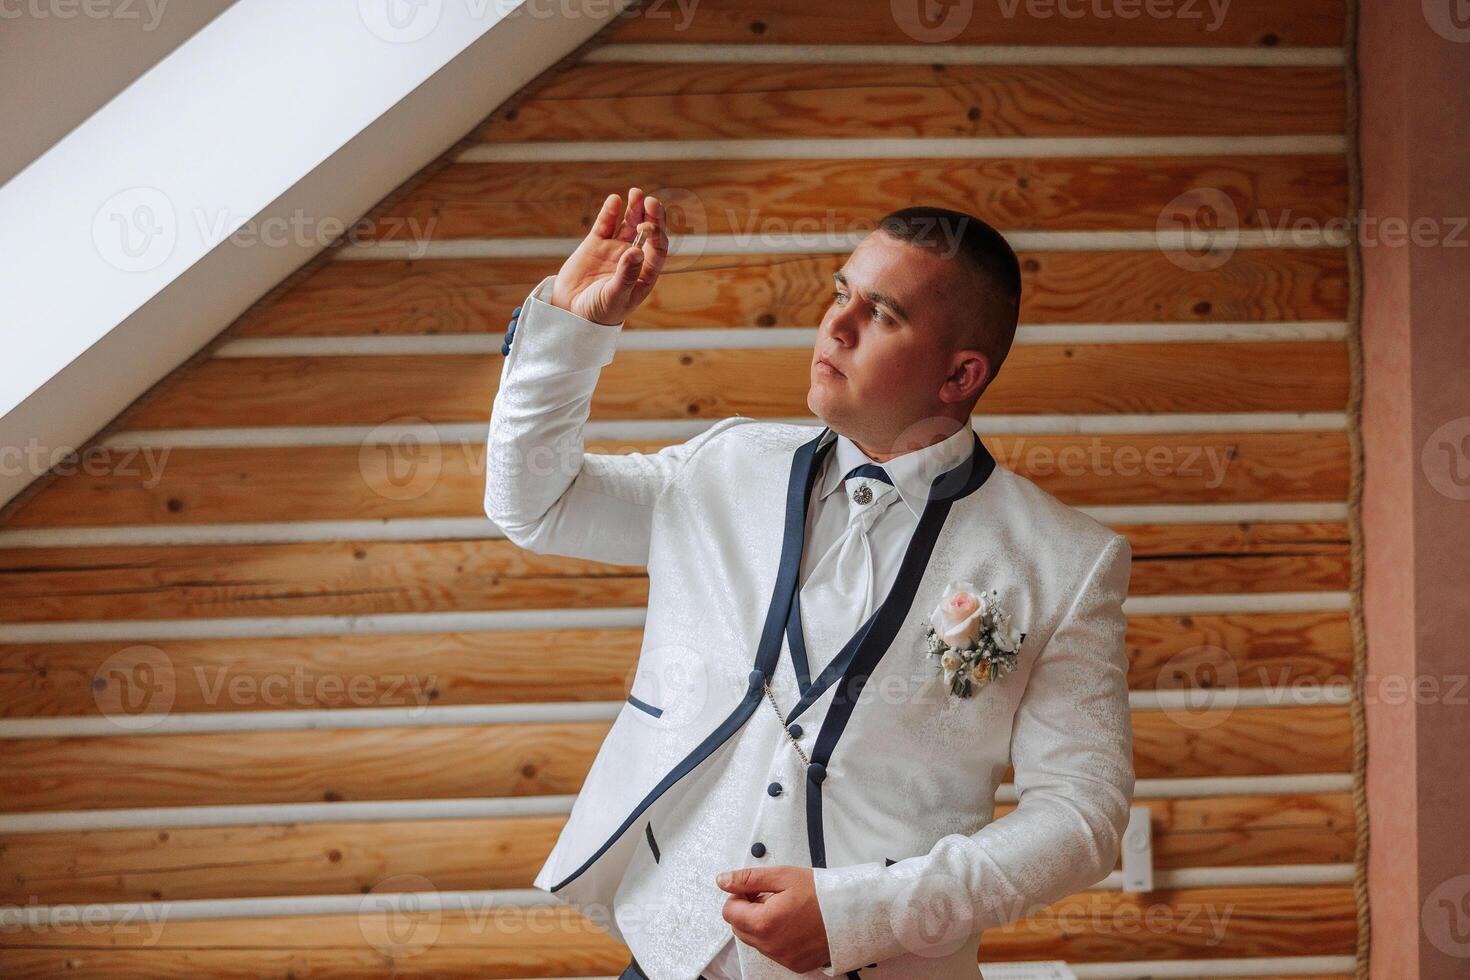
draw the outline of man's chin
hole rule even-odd
[[[813,385],[808,394],[807,405],[812,414],[829,426],[845,414],[842,405],[835,399],[827,396],[817,385]]]

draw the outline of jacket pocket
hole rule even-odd
[[[655,717],[661,716],[663,712],[662,708],[653,705],[634,696],[630,693],[627,697],[627,701],[645,712]]]

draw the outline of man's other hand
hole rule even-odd
[[[745,868],[723,873],[716,879],[719,886],[730,894],[721,913],[738,938],[789,970],[800,973],[826,966],[830,961],[826,931],[814,887],[814,876],[811,868],[781,865],[763,868]]]
[[[626,215],[619,194],[608,195],[588,234],[558,271],[550,302],[587,320],[610,325],[621,323],[650,294],[668,255],[666,217],[662,203],[635,187],[630,188]],[[642,245],[635,248],[632,244],[640,228],[645,233]]]

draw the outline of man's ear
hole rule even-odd
[[[961,402],[979,397],[991,379],[990,361],[987,355],[980,351],[972,349],[956,351],[952,360],[952,368],[946,380],[942,395],[946,401]]]

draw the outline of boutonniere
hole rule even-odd
[[[926,631],[928,654],[938,659],[951,694],[967,698],[986,684],[997,679],[1015,667],[1020,643],[1026,634],[1016,632],[1009,612],[999,604],[997,590],[977,590],[969,581],[950,582],[941,600],[932,613]]]

